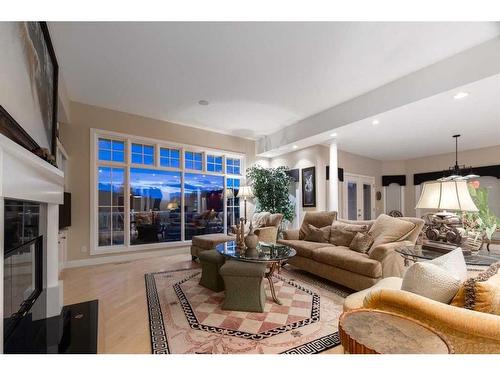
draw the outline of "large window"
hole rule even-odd
[[[130,244],[143,244],[159,242],[177,241],[181,240],[181,172],[161,171],[136,168],[130,168]]]
[[[200,172],[203,168],[202,163],[203,156],[202,153],[194,152],[185,152],[185,167],[186,169],[195,170],[200,170]]]
[[[99,246],[123,245],[124,241],[124,168],[99,167],[98,172],[98,242]]]
[[[226,163],[226,170],[227,174],[231,174],[238,175],[241,173],[240,164],[241,166],[240,159],[231,158],[227,158]]]
[[[231,178],[227,178],[227,188],[226,192],[227,204],[227,212],[228,228],[239,223],[240,213],[240,200],[237,196],[239,191],[240,183],[240,179]]]
[[[93,130],[94,137],[92,162],[97,170],[93,182],[93,203],[95,210],[91,219],[94,242],[91,247],[93,253],[139,250],[164,246],[168,243],[179,243],[190,240],[194,235],[226,232],[229,226],[237,223],[240,215],[239,198],[236,197],[241,184],[239,176],[243,167],[241,155],[213,150],[205,150],[198,147],[163,143],[158,141],[132,137],[120,134]]]
[[[190,173],[186,173],[184,181],[185,215],[185,239],[189,240],[195,235],[215,233],[220,233],[224,232],[224,205],[223,201],[224,187],[224,176],[205,175]]]
[[[132,143],[131,152],[131,157],[132,163],[137,164],[154,165],[154,146]]]
[[[98,142],[98,156],[99,160],[104,161],[108,161],[123,162],[125,157],[124,154],[124,142],[110,139],[100,138]]]

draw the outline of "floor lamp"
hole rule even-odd
[[[243,198],[244,200],[244,218],[245,224],[247,221],[247,199],[253,197],[253,192],[250,186],[241,186],[238,192],[237,197],[239,198]]]

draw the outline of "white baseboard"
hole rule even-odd
[[[180,247],[178,248],[170,248],[153,251],[146,252],[142,251],[137,253],[123,254],[119,254],[107,256],[96,256],[85,259],[65,261],[63,269],[81,267],[112,263],[127,261],[150,258],[155,257],[168,256],[182,254],[189,254],[190,250],[189,247]]]

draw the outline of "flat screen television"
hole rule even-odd
[[[71,226],[71,193],[67,192],[64,192],[64,202],[59,207],[59,229],[62,229]]]

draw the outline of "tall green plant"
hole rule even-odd
[[[275,168],[265,168],[257,165],[247,169],[247,178],[252,189],[256,199],[257,211],[266,211],[272,213],[279,213],[283,214],[284,219],[291,222],[294,217],[294,205],[291,201],[289,195],[289,187],[292,182],[291,177],[287,174],[288,168],[283,166]]]
[[[480,187],[478,180],[468,184],[468,188],[471,196],[479,212],[464,212],[463,215],[464,221],[470,229],[478,229],[485,233],[486,237],[491,240],[491,238],[496,229],[500,226],[500,219],[498,218],[490,211],[488,201],[488,191],[485,187]]]

